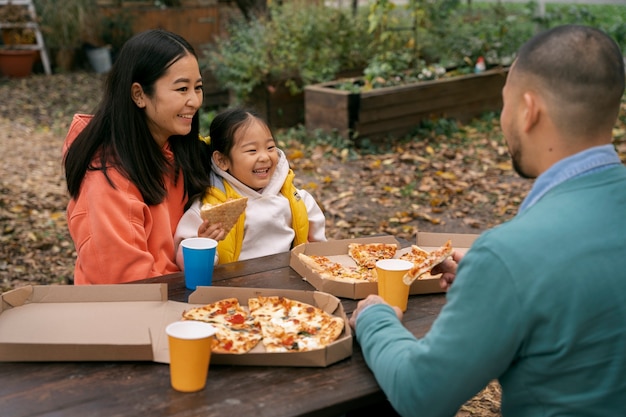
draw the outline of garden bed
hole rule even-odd
[[[508,68],[498,68],[479,73],[421,82],[408,85],[379,88],[364,92],[356,93],[336,88],[341,83],[345,84],[345,80],[316,84],[305,87],[305,124],[308,131],[321,130],[329,133],[335,132],[347,139],[363,138],[378,139],[390,136],[401,136],[409,133],[425,119],[452,118],[462,121],[467,121],[487,111],[499,111],[502,105],[501,91],[508,73]]]

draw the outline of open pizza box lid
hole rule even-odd
[[[391,236],[377,236],[370,237],[309,243],[299,245],[291,250],[290,266],[318,290],[340,297],[354,299],[364,299],[370,294],[378,294],[377,282],[348,283],[324,279],[301,261],[298,256],[299,253],[327,256],[332,260],[347,265],[355,265],[354,261],[348,256],[348,244],[353,243],[397,243],[399,248],[395,258],[400,256],[410,247],[402,248],[398,240]],[[454,249],[463,252],[467,251],[478,235],[472,234],[458,234],[418,232],[415,244],[425,250],[430,251],[439,247],[444,244],[450,239]],[[410,294],[426,294],[443,292],[439,285],[439,276],[428,275],[421,279],[414,281],[410,288]]]
[[[203,305],[229,297],[236,297],[244,308],[247,308],[249,298],[261,296],[281,296],[310,304],[320,308],[328,313],[343,319],[345,324],[343,332],[336,341],[323,349],[305,352],[269,353],[265,351],[261,341],[251,352],[243,354],[225,354],[211,353],[211,364],[276,366],[311,367],[325,367],[348,357],[352,355],[352,333],[343,307],[339,299],[332,295],[317,291],[309,291],[278,289],[231,287],[221,287],[198,287],[189,297],[189,305]]]
[[[167,284],[133,284],[129,285],[67,286],[25,286],[0,295],[0,361],[149,361],[169,363],[169,355],[165,328],[169,323],[179,320],[188,304],[167,300]]]

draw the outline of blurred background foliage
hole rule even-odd
[[[231,90],[237,100],[244,101],[256,86],[283,82],[293,94],[300,93],[305,85],[334,80],[344,73],[357,72],[372,87],[405,83],[439,77],[438,68],[444,68],[447,75],[472,72],[477,58],[483,56],[488,66],[510,65],[519,45],[539,30],[566,23],[591,25],[606,31],[626,50],[626,7],[617,5],[576,5],[548,4],[544,14],[539,17],[537,2],[514,3],[449,0],[409,0],[401,5],[389,0],[376,0],[355,9],[331,7],[318,3],[296,1],[280,4],[273,1],[263,13],[235,19],[228,23],[226,33],[208,47],[202,65],[214,73],[219,83]]]

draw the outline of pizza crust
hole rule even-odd
[[[220,300],[201,307],[191,308],[183,313],[183,319],[201,321],[212,324],[217,330],[216,335],[217,343],[212,350],[217,353],[223,353],[240,354],[248,352],[252,349],[261,341],[262,337],[261,331],[254,319],[239,303],[237,298],[232,297]]]
[[[433,267],[445,261],[448,257],[452,255],[453,248],[449,239],[444,245],[430,252],[422,262],[414,263],[414,267],[409,270],[403,277],[403,281],[405,284],[410,286],[413,282],[431,271]]]
[[[220,204],[212,205],[207,203],[203,205],[200,210],[200,215],[203,220],[208,220],[210,224],[221,223],[223,228],[226,232],[227,235],[237,222],[242,213],[244,212],[247,205],[248,197],[240,197],[242,198],[232,199]]]

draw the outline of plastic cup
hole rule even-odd
[[[399,307],[402,311],[406,312],[410,287],[403,282],[403,276],[413,267],[413,263],[409,261],[397,259],[387,259],[377,261],[376,264],[378,287],[378,295],[382,297],[390,305]]]
[[[205,388],[208,373],[212,346],[216,329],[211,324],[195,321],[180,321],[169,324],[165,329],[168,336],[170,363],[170,378],[172,389],[183,392],[196,392]]]
[[[197,286],[211,286],[216,254],[217,241],[213,239],[201,237],[184,239],[181,243],[183,256],[185,283],[186,289],[195,290]]]

